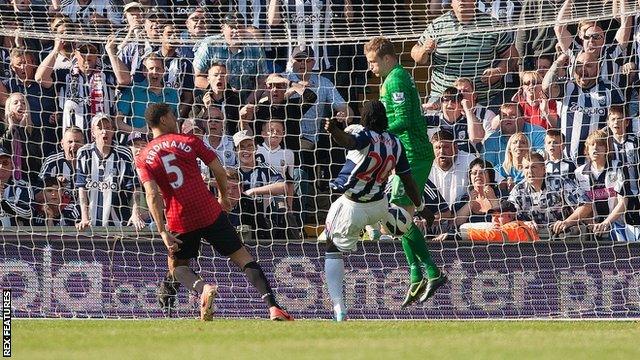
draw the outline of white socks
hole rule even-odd
[[[329,294],[333,305],[334,313],[337,314],[346,313],[346,308],[344,304],[343,288],[343,284],[345,272],[344,265],[344,261],[341,253],[325,253],[325,273]]]

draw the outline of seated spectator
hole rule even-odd
[[[271,166],[266,165],[263,157],[255,153],[255,144],[252,136],[245,130],[234,134],[233,139],[236,147],[239,167],[238,171],[242,189],[242,196],[239,203],[239,209],[231,211],[240,214],[240,223],[251,227],[257,239],[279,239],[286,238],[287,225],[285,216],[286,208],[283,197],[286,193],[286,185],[285,180],[281,174]]]
[[[612,149],[611,153],[613,161],[620,165],[622,170],[629,181],[629,189],[632,195],[628,197],[627,210],[625,214],[627,223],[635,225],[640,224],[640,202],[638,197],[640,185],[640,141],[636,135],[627,131],[630,129],[630,119],[626,115],[627,113],[625,105],[612,105],[609,109],[607,127],[607,131],[611,140]]]
[[[500,200],[506,195],[497,187],[496,174],[493,165],[485,160],[480,158],[476,158],[469,165],[468,179],[469,183],[467,193],[462,196],[459,203],[463,204],[456,213],[456,225],[461,225],[469,222],[473,223],[478,222],[491,222],[491,215],[490,210],[495,208],[500,204]]]
[[[10,153],[5,149],[0,146],[0,194],[3,194],[0,198],[0,226],[5,227],[29,224],[32,214],[30,203],[33,197],[32,188],[25,181],[13,179],[14,168]]]
[[[496,120],[499,122],[498,130],[493,133],[486,138],[483,145],[484,151],[484,159],[492,163],[497,169],[504,161],[506,152],[508,148],[507,143],[511,136],[517,132],[523,132],[528,139],[533,151],[543,151],[544,147],[544,142],[545,130],[538,126],[526,122],[522,116],[520,107],[514,103],[505,103],[500,108],[500,113]]]
[[[128,39],[140,39],[144,24],[144,7],[139,2],[131,1],[125,4],[123,8],[123,14],[122,19],[124,22],[125,27],[115,32],[116,37]],[[123,48],[126,42],[124,42],[118,46],[119,50]]]
[[[523,171],[524,167],[524,159],[530,156],[531,148],[528,138],[522,133],[519,132],[512,135],[507,143],[507,149],[505,158],[502,164],[499,164],[496,170],[506,181],[507,189],[509,190],[516,184],[520,182],[524,179],[524,175]]]
[[[54,70],[54,64],[65,45],[63,40],[57,39],[52,51],[38,67],[34,79],[45,89],[55,88],[59,94],[57,98],[59,108],[63,109],[62,125],[65,129],[71,126],[76,126],[88,135],[84,140],[89,141],[89,124],[92,116],[98,113],[114,114],[116,78],[112,71],[100,67],[98,50],[93,44],[82,44],[73,50],[74,57],[70,67]]]
[[[31,226],[45,226],[49,227],[58,226],[74,226],[80,217],[80,213],[76,203],[66,201],[64,194],[65,184],[55,177],[46,177],[43,182],[43,189],[36,195],[35,200],[32,204],[32,209],[33,215],[31,222]]]
[[[564,156],[563,148],[564,146],[564,137],[560,130],[554,129],[550,129],[546,131],[545,142],[545,153],[546,157],[545,166],[547,178],[560,177],[568,177],[575,180],[575,174],[576,166],[574,162]]]
[[[536,224],[532,221],[520,221],[516,219],[517,210],[513,203],[507,201],[503,201],[495,208],[489,209],[488,213],[491,218],[489,222],[464,224],[460,228],[462,240],[496,242],[523,242],[540,240],[540,238]]]
[[[91,130],[94,141],[78,149],[76,170],[75,185],[78,190],[79,203],[81,212],[81,221],[75,225],[81,231],[88,226],[122,226],[130,217],[133,211],[127,206],[134,189],[136,176],[131,153],[128,148],[113,143],[114,127],[109,116],[102,114],[98,114],[91,119]]]
[[[568,148],[568,155],[578,166],[585,162],[584,142],[589,134],[599,129],[606,123],[607,114],[609,106],[623,103],[623,97],[619,89],[599,77],[598,60],[590,57],[589,53],[582,52],[576,56],[576,61],[572,73],[572,79],[558,83],[557,74],[558,68],[564,64],[569,57],[565,54],[561,54],[555,62],[545,77],[543,83],[543,90],[548,97],[554,99],[560,99],[559,105],[560,109],[560,128],[565,136]]]
[[[293,194],[300,195],[294,191],[294,169],[295,165],[294,154],[291,150],[282,148],[285,132],[283,120],[270,120],[262,129],[262,137],[265,141],[258,146],[256,153],[264,158],[266,164],[276,169],[287,181],[287,208],[293,211]]]
[[[608,234],[611,230],[624,229],[627,225],[623,215],[626,210],[628,198],[633,195],[630,190],[628,178],[618,162],[612,159],[611,152],[611,143],[606,129],[601,129],[590,134],[585,141],[585,150],[586,162],[576,170],[576,180],[580,187],[587,193],[593,204],[594,223],[591,228],[596,236]],[[633,239],[627,239],[624,235],[617,240],[627,240],[636,241],[639,235],[635,234]]]
[[[65,202],[68,203],[75,198],[74,194],[75,184],[75,175],[77,156],[78,151],[85,143],[85,138],[81,129],[77,127],[73,126],[68,128],[64,131],[63,137],[60,143],[62,150],[45,158],[42,165],[39,176],[42,183],[47,178],[56,178],[63,186],[65,190],[64,195]]]
[[[482,122],[486,134],[491,133],[497,129],[491,127],[492,121],[496,115],[493,111],[477,103],[477,94],[472,80],[468,78],[457,78],[453,85],[462,95],[462,99],[469,101],[469,106],[473,111],[477,119]]]
[[[207,121],[205,121],[205,135],[203,139],[206,145],[213,149],[224,167],[233,167],[237,166],[237,160],[232,136],[225,134],[223,130],[225,121],[222,111],[215,106],[209,106],[209,117]]]
[[[533,152],[524,160],[524,168],[525,180],[515,185],[511,191],[508,200],[516,206],[518,219],[528,221],[534,221],[539,229],[549,229],[550,235],[564,233],[590,217],[592,212],[591,207],[591,201],[584,190],[580,188],[576,182],[569,178],[556,178],[552,181],[547,181],[545,174],[545,160],[541,154]]]
[[[485,134],[482,123],[478,120],[469,101],[465,100],[460,92],[455,87],[448,87],[444,91],[440,101],[441,109],[438,113],[425,115],[425,119],[431,134],[441,130],[445,130],[452,133],[459,150],[472,154],[477,154]]]
[[[213,63],[209,69],[207,77],[209,87],[206,92],[199,91],[199,94],[196,96],[193,109],[193,116],[199,116],[212,106],[222,109],[225,126],[224,133],[232,136],[237,132],[238,127],[240,104],[240,99],[238,93],[229,87],[227,81],[227,69],[225,63]]]
[[[523,112],[526,122],[546,129],[559,127],[556,100],[547,100],[542,90],[542,78],[537,71],[528,71],[521,74],[520,79],[522,84],[518,92],[512,100],[518,103]]]
[[[13,176],[15,180],[24,180],[33,184],[38,184],[38,178],[37,174],[42,164],[41,139],[38,132],[34,130],[29,105],[25,96],[21,93],[11,93],[7,99],[4,106],[5,114],[3,125],[4,130],[1,134],[2,137],[0,141],[7,150],[11,149],[14,168],[14,172]]]
[[[194,84],[193,69],[191,61],[180,52],[181,48],[178,47],[179,35],[177,27],[169,24],[165,24],[162,33],[162,44],[159,53],[164,60],[165,70],[165,77],[164,82],[167,87],[172,88],[178,91],[180,100],[179,107],[179,117],[184,118],[188,118],[194,99]]]
[[[304,114],[300,123],[302,139],[301,140],[302,149],[311,150],[315,149],[318,142],[322,127],[322,122],[324,118],[331,117],[335,114],[341,114],[340,118],[347,119],[347,124],[353,114],[350,108],[338,91],[335,85],[327,78],[313,71],[315,64],[315,56],[312,47],[302,47],[296,46],[293,51],[291,58],[291,71],[284,74],[288,79],[295,82],[308,82],[308,88],[316,94],[317,98],[310,108]],[[329,146],[327,138],[327,143],[322,144],[326,149]]]
[[[194,56],[193,65],[196,77],[195,82],[199,88],[206,88],[208,84],[206,74],[213,63],[225,63],[229,74],[229,85],[235,90],[240,92],[240,98],[243,103],[247,103],[252,92],[260,87],[267,73],[264,50],[262,46],[250,43],[249,40],[254,38],[253,34],[247,30],[242,16],[236,13],[229,13],[223,20],[222,35],[215,35],[205,38],[201,43]]]
[[[266,81],[267,90],[263,95],[259,97],[256,105],[249,104],[244,106],[240,111],[240,128],[244,130],[249,130],[254,134],[261,134],[263,125],[267,123],[272,119],[285,119],[285,138],[284,142],[285,148],[296,151],[300,149],[300,121],[303,116],[317,100],[317,96],[308,86],[305,82],[294,82],[277,74],[270,74]],[[296,162],[299,163],[298,158]]]
[[[468,178],[469,165],[476,157],[475,155],[460,151],[458,151],[457,144],[454,140],[454,136],[449,132],[444,129],[435,133],[431,138],[434,149],[435,157],[428,179],[433,183],[444,199],[448,206],[449,211],[441,214],[441,219],[450,218],[454,218],[457,211],[456,205],[460,205],[460,200],[467,192],[467,188],[469,184],[469,176]]]
[[[158,103],[167,103],[173,108],[176,115],[179,114],[178,110],[179,98],[178,93],[175,89],[164,86],[164,76],[165,72],[164,59],[156,53],[151,53],[144,58],[144,64],[145,68],[143,72],[146,80],[136,84],[124,90],[117,104],[118,112],[116,118],[116,129],[122,131],[129,133],[133,131],[139,131],[147,134],[147,127],[144,118],[144,113],[149,104]],[[125,116],[127,120],[125,123]]]
[[[33,53],[23,48],[15,48],[11,50],[10,59],[12,73],[12,77],[0,84],[0,104],[4,104],[9,94],[16,93],[20,93],[25,94],[29,107],[33,129],[31,136],[42,140],[38,142],[41,147],[41,153],[46,156],[56,151],[56,144],[60,141],[57,133],[58,125],[58,119],[55,114],[57,110],[55,102],[56,97],[53,89],[42,88],[35,80],[36,63],[36,59]]]

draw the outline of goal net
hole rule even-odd
[[[180,131],[201,137],[215,151],[226,170],[232,207],[230,220],[265,271],[282,305],[298,318],[331,318],[332,310],[324,281],[325,221],[329,207],[340,195],[331,184],[345,162],[346,151],[332,140],[324,128],[325,117],[358,123],[363,101],[380,99],[381,79],[370,73],[363,45],[374,36],[385,36],[393,41],[400,63],[415,79],[435,158],[423,196],[437,220],[431,225],[415,217],[435,261],[448,275],[449,282],[426,304],[399,308],[409,285],[408,268],[401,242],[375,226],[364,230],[358,250],[346,256],[345,296],[351,319],[408,319],[635,318],[640,316],[640,183],[639,101],[640,19],[637,2],[621,0],[371,1],[291,0],[279,1],[148,0],[137,2],[114,0],[12,0],[0,10],[0,105],[4,110],[0,142],[0,287],[12,289],[14,315],[27,318],[149,318],[198,316],[198,298],[180,287],[169,311],[157,302],[167,271],[167,253],[149,213],[133,160],[150,139],[143,115],[149,104],[166,102],[178,116]],[[267,314],[261,299],[236,266],[204,244],[199,257],[190,264],[204,278],[219,285],[218,316],[257,319]],[[216,191],[213,177],[203,165],[202,178]]]

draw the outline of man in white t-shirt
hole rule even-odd
[[[455,212],[454,205],[459,201],[461,197],[467,193],[469,165],[477,156],[465,152],[459,151],[452,133],[446,130],[442,130],[437,132],[430,138],[434,148],[435,159],[428,179],[434,184],[448,205],[449,210],[440,214],[440,218],[450,218],[455,216]]]

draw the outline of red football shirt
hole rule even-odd
[[[136,159],[136,163],[141,183],[154,180],[161,189],[166,208],[167,227],[173,232],[182,233],[193,231],[213,224],[221,213],[222,209],[215,196],[210,192],[201,175],[197,161],[199,157],[206,165],[217,158],[215,152],[209,148],[198,138],[192,135],[171,133],[160,136],[149,143]]]

